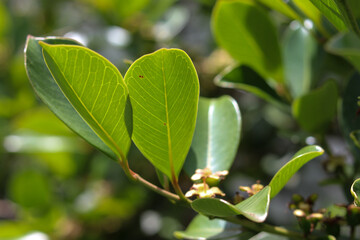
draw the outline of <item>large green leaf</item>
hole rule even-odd
[[[327,128],[329,124],[336,114],[338,94],[336,83],[333,81],[327,81],[322,87],[296,99],[293,103],[292,108],[294,116],[302,128],[312,133],[320,133],[324,132]]]
[[[339,8],[334,0],[310,0],[320,11],[339,31],[346,30],[346,26],[344,22],[343,17]]]
[[[281,190],[295,173],[305,164],[309,161],[323,154],[324,150],[320,147],[315,145],[311,146],[307,146],[298,151],[289,162],[280,169],[274,176],[269,184],[272,190],[271,191],[271,198],[275,197]]]
[[[356,67],[357,70],[360,71],[360,39],[355,33],[349,32],[346,33],[340,33],[328,41],[328,42],[325,46],[326,50],[331,53],[341,56],[348,60],[352,65]]]
[[[207,167],[213,172],[225,170],[229,170],[233,162],[239,145],[241,130],[241,120],[240,111],[237,102],[229,96],[224,96],[217,99],[200,98],[195,131],[192,141],[191,149],[186,160],[185,169],[189,175],[193,175],[196,169],[203,169]]]
[[[354,142],[350,137],[351,133],[360,129],[360,121],[359,110],[360,108],[358,104],[358,98],[360,95],[360,75],[357,73],[352,76],[348,82],[346,87],[343,93],[342,100],[341,108],[340,121],[341,130],[352,152],[359,163],[360,159],[360,149],[356,146]]]
[[[53,77],[66,97],[80,115],[109,148],[116,154],[119,159],[125,160],[130,147],[131,141],[130,137],[132,128],[131,113],[131,107],[128,98],[128,92],[124,81],[121,75],[115,66],[111,64],[108,60],[91,50],[81,46],[69,45],[52,45],[42,42],[38,43],[43,47],[43,55],[46,63]]]
[[[50,73],[44,61],[42,53],[42,49],[38,42],[41,41],[53,44],[64,44],[77,45],[80,44],[70,39],[60,38],[37,38],[29,36],[27,40],[25,52],[25,63],[28,76],[35,91],[41,99],[54,113],[60,119],[70,128],[76,133],[83,137],[85,140],[105,153],[110,157],[115,158],[115,155],[93,131],[88,125],[80,116],[67,99],[62,92]]]
[[[218,75],[216,77],[214,81],[218,86],[228,88],[234,88],[247,91],[269,102],[278,106],[285,107],[285,105],[282,99],[272,87],[270,87],[266,80],[249,67],[245,65],[236,65],[227,68],[222,72]]]
[[[212,219],[212,220],[205,216],[201,215],[197,215],[191,222],[185,231],[176,231],[174,234],[175,237],[179,239],[209,239],[213,240],[220,239],[218,240],[225,239],[236,237],[237,240],[246,240],[255,235],[255,233],[251,232],[243,232],[240,226],[220,219]]]
[[[266,78],[270,77],[279,82],[283,82],[283,75],[282,62],[279,44],[277,36],[277,32],[267,12],[251,1],[237,0],[225,0],[218,1],[214,9],[212,17],[212,26],[215,37],[219,45],[225,49],[235,59],[240,62],[250,66]]]
[[[199,83],[197,74],[191,60],[186,53],[181,50],[175,49],[162,49],[140,58],[133,63],[126,74],[125,78],[129,91],[133,112],[133,132],[132,139],[139,149],[150,162],[157,168],[164,173],[171,179],[178,176],[190,147],[195,127],[199,95]]]
[[[267,186],[256,194],[250,197],[236,205],[232,205],[232,204],[222,199],[214,198],[201,198],[193,201],[191,205],[194,210],[204,215],[211,216],[221,217],[225,217],[237,215],[242,215],[255,222],[263,222],[266,218],[268,213],[270,198],[271,187]]]
[[[360,178],[356,179],[353,183],[351,187],[351,193],[354,198],[354,202],[356,206],[360,206]]]
[[[287,30],[283,42],[283,46],[285,77],[286,80],[293,97],[295,98],[300,96],[306,93],[310,90],[312,83],[312,75],[313,61],[317,51],[317,42],[310,33],[305,28],[301,27],[300,23],[293,22]]]

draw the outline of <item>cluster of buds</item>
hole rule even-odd
[[[255,183],[257,184],[253,184],[251,187],[245,186],[241,186],[239,187],[240,191],[247,192],[249,196],[252,196],[261,191],[264,187],[262,184],[261,185],[259,180]]]
[[[221,196],[225,196],[225,194],[217,187],[216,186],[220,183],[221,179],[222,181],[228,173],[228,171],[220,171],[213,173],[212,173],[211,169],[207,168],[203,168],[205,169],[197,169],[191,179],[194,183],[190,189],[184,196],[190,198],[195,196],[201,198],[209,198],[214,197],[217,195]]]

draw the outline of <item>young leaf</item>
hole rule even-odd
[[[213,173],[218,171],[229,170],[233,162],[239,145],[241,129],[241,120],[240,111],[237,102],[229,96],[224,96],[217,99],[200,98],[195,131],[192,141],[191,150],[186,160],[185,169],[190,176],[194,173],[196,169],[200,169],[209,168]]]
[[[271,103],[281,107],[281,109],[285,107],[284,103],[282,99],[276,92],[272,87],[270,87],[266,80],[249,67],[245,65],[235,65],[226,69],[218,75],[216,77],[214,81],[216,85],[226,88],[234,88],[247,91]]]
[[[360,39],[356,34],[351,32],[346,32],[348,33],[340,33],[328,41],[328,42],[325,46],[326,50],[331,53],[343,57],[349,61],[359,72],[360,70]]]
[[[82,46],[60,45],[51,45],[43,42],[39,42],[43,49],[43,55],[46,63],[53,77],[66,97],[80,115],[109,148],[116,154],[119,159],[125,160],[130,147],[131,126],[131,108],[128,98],[128,92],[123,79],[116,67],[111,64],[108,60],[96,53]]]
[[[279,44],[277,36],[277,32],[266,11],[259,7],[254,3],[250,1],[239,0],[225,1],[218,1],[214,9],[212,17],[212,28],[216,39],[219,45],[225,49],[233,58],[240,62],[250,66],[266,78],[270,77],[278,82],[283,82],[283,75],[282,62]]]
[[[132,139],[139,149],[152,164],[171,179],[178,176],[190,147],[195,127],[199,95],[199,83],[197,74],[191,60],[186,53],[181,50],[175,49],[162,49],[150,54],[146,55],[140,58],[133,63],[126,74],[125,78],[129,91],[133,112],[133,132]]]
[[[320,147],[315,145],[311,146],[307,146],[298,151],[289,162],[280,169],[274,176],[269,184],[272,190],[271,191],[271,198],[274,198],[281,190],[295,173],[305,164],[309,161],[323,154],[324,150]]]
[[[302,128],[312,133],[321,133],[326,130],[329,124],[336,114],[338,94],[337,89],[336,83],[333,81],[327,81],[322,87],[307,94],[299,98],[294,101],[292,106],[293,114],[296,119]]]
[[[351,193],[354,198],[354,204],[359,207],[360,205],[360,178],[356,179],[353,183],[351,187]]]
[[[243,232],[239,226],[240,225],[233,224],[224,220],[218,219],[212,219],[212,220],[205,216],[201,215],[197,215],[191,222],[185,231],[176,231],[173,235],[178,239],[194,239],[192,240],[203,239],[219,240],[226,239],[236,237],[237,240],[246,240],[255,235],[255,233],[251,232]]]
[[[283,49],[285,76],[288,85],[293,97],[296,98],[306,93],[310,90],[312,83],[313,60],[316,55],[317,51],[317,43],[311,34],[297,22],[292,22],[286,33],[284,37],[283,45]]]
[[[54,113],[60,119],[70,128],[76,133],[78,134],[91,144],[115,160],[115,155],[111,150],[94,132],[73,107],[58,86],[48,69],[43,58],[42,49],[38,42],[41,41],[51,44],[60,44],[79,45],[79,43],[71,39],[59,38],[40,38],[29,36],[27,39],[25,51],[25,64],[28,77],[35,91],[40,98]]]
[[[340,31],[346,30],[346,26],[344,22],[343,17],[341,14],[341,12],[336,3],[334,0],[310,0],[319,10],[336,28]]]
[[[232,204],[222,199],[214,198],[201,198],[193,201],[191,205],[194,210],[204,215],[210,216],[223,217],[238,215],[242,215],[251,220],[255,222],[263,222],[266,218],[268,213],[270,198],[271,187],[267,186],[256,194],[250,197],[236,205],[232,205]]]

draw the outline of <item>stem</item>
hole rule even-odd
[[[350,238],[351,240],[355,240],[355,226],[351,226],[350,229]]]
[[[241,225],[244,227],[257,232],[266,232],[284,236],[288,237],[292,239],[304,239],[304,237],[303,233],[289,230],[283,227],[275,226],[270,225],[265,223],[256,223],[246,219],[243,219],[235,217],[223,217],[225,218],[221,218],[221,219],[237,224]],[[327,239],[331,240],[335,239],[333,236],[329,235],[318,237],[320,236],[318,236],[311,235],[306,238],[309,239]]]
[[[341,12],[341,13],[345,18],[346,23],[350,26],[355,33],[360,37],[360,30],[355,18],[348,4],[348,1],[346,0],[335,0],[335,1]]]
[[[171,181],[175,191],[182,202],[183,201],[185,203],[190,204],[191,202],[192,201],[187,198],[186,198],[181,189],[178,183],[178,181],[174,174],[173,173],[172,180],[173,181]]]

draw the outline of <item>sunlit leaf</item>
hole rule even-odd
[[[210,216],[227,217],[227,216],[242,215],[255,222],[261,222],[265,221],[268,213],[270,198],[271,187],[269,185],[256,194],[250,197],[236,205],[232,205],[232,204],[224,200],[216,198],[203,198],[193,201],[191,205],[194,210],[204,215]]]
[[[148,160],[157,168],[164,173],[171,179],[178,176],[190,147],[195,127],[198,104],[199,92],[199,83],[197,74],[191,60],[186,53],[181,50],[175,49],[162,49],[144,56],[134,62],[126,74],[125,78],[129,91],[133,112],[133,133],[132,138],[135,144]]]
[[[230,55],[240,63],[246,64],[250,66],[265,77],[270,77],[279,82],[283,82],[283,75],[282,62],[279,44],[277,36],[277,31],[272,23],[272,21],[266,11],[259,7],[251,1],[238,0],[232,1],[227,0],[223,1],[218,1],[214,9],[212,17],[212,28],[216,39],[219,45],[225,49]]]
[[[353,183],[351,187],[351,193],[354,198],[354,204],[359,207],[360,205],[360,178],[356,179]]]
[[[76,133],[83,137],[87,141],[105,153],[115,159],[115,155],[93,131],[88,125],[80,116],[64,95],[48,70],[43,58],[42,49],[38,42],[42,41],[53,44],[69,44],[73,45],[78,43],[70,39],[58,38],[36,38],[28,36],[25,52],[25,63],[28,76],[31,83],[36,93],[41,99],[55,114],[59,118],[70,128]]]
[[[345,30],[346,28],[341,12],[336,3],[334,0],[310,0],[329,21],[340,31]]]
[[[348,33],[340,33],[328,41],[328,42],[325,47],[327,51],[333,54],[335,54],[345,58],[346,59],[359,71],[360,71],[360,39],[356,34],[351,32],[346,32]]]
[[[192,175],[196,169],[200,169],[209,168],[213,172],[225,170],[229,170],[233,162],[239,145],[241,130],[241,120],[240,111],[237,102],[229,96],[225,96],[215,99],[199,98],[199,106],[194,136],[192,142],[191,149],[186,161],[185,169],[189,175]]]
[[[292,22],[285,35],[283,43],[283,47],[285,76],[286,81],[294,98],[298,97],[308,92],[312,86],[312,82],[313,61],[317,51],[317,42],[310,33],[297,22]]]
[[[305,164],[309,161],[323,154],[324,150],[320,147],[315,145],[313,146],[308,146],[303,148],[296,153],[291,160],[278,171],[274,176],[269,184],[271,188],[271,198],[274,198],[281,190],[295,173]]]
[[[286,16],[287,16],[292,19],[295,19],[300,20],[300,18],[297,14],[285,1],[281,0],[258,0],[258,1],[271,8],[279,12],[280,12]]]
[[[338,96],[338,92],[336,84],[334,81],[327,81],[321,88],[314,90],[309,93],[298,98],[294,101],[292,106],[293,114],[296,119],[302,128],[312,133],[321,133],[325,131],[336,114]]]
[[[246,232],[242,231],[240,226],[220,219],[214,219],[210,220],[208,217],[201,215],[197,215],[191,222],[185,231],[175,231],[174,236],[178,239],[195,239],[193,240],[202,239],[209,239],[214,240],[219,239],[217,240],[227,239],[235,236],[237,240],[246,240],[255,235],[251,232]]]
[[[121,160],[125,160],[130,147],[131,140],[130,139],[132,126],[131,117],[131,107],[128,98],[128,92],[123,79],[116,67],[111,64],[108,60],[96,53],[82,46],[68,45],[51,45],[40,41],[40,44],[43,48],[43,55],[46,63],[53,77],[69,101],[81,116],[93,130]]]

